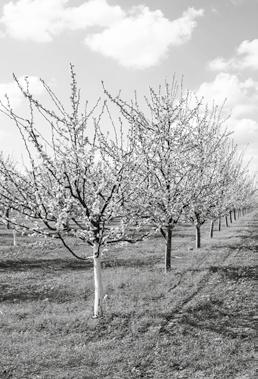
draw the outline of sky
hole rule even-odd
[[[93,104],[99,96],[103,96],[101,81],[103,80],[107,89],[116,95],[121,89],[123,97],[128,100],[133,97],[135,89],[139,98],[148,93],[149,86],[156,88],[166,80],[171,82],[174,74],[179,78],[183,75],[185,88],[195,91],[198,96],[204,96],[205,100],[222,104],[226,97],[225,113],[230,116],[227,122],[235,141],[245,153],[246,160],[251,160],[250,169],[258,174],[258,0],[87,0],[0,0],[0,100],[7,93],[16,111],[23,111],[24,105],[23,100],[12,78],[12,72],[21,80],[28,75],[32,92],[44,103],[45,97],[39,78],[43,78],[54,90],[64,103],[69,99],[69,63],[74,64],[83,97]],[[0,149],[18,160],[25,153],[16,128],[7,118],[0,114]]]

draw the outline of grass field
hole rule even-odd
[[[145,378],[166,379],[174,378],[199,379],[249,379],[254,378],[255,303],[254,298],[255,266],[255,253],[258,249],[258,212],[254,211],[238,220],[220,232],[216,231],[213,240],[208,239],[208,225],[204,228],[203,247],[198,251],[194,249],[194,229],[190,227],[178,227],[174,233],[173,247],[174,251],[173,270],[164,275],[163,264],[164,241],[158,237],[137,245],[114,249],[105,257],[103,277],[107,295],[104,318],[91,319],[93,300],[92,269],[90,264],[75,260],[55,240],[47,241],[43,246],[28,237],[18,237],[18,246],[13,248],[11,234],[2,228],[0,236],[0,378],[33,379],[37,378],[74,379],[108,378],[113,379]],[[83,251],[84,245],[77,244],[77,251]]]

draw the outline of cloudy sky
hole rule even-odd
[[[25,75],[29,75],[32,91],[44,101],[44,95],[38,79],[40,77],[52,84],[57,94],[65,101],[69,96],[68,88],[69,80],[69,61],[75,65],[83,95],[93,103],[102,92],[100,80],[104,80],[106,87],[116,94],[121,88],[126,99],[132,98],[135,88],[140,96],[146,94],[150,85],[156,87],[165,80],[171,80],[174,72],[180,77],[183,73],[185,87],[195,91],[210,101],[222,102],[227,98],[226,111],[230,112],[231,116],[228,122],[234,133],[234,137],[239,146],[246,151],[247,159],[252,158],[251,166],[254,171],[258,170],[258,0],[89,0],[0,0],[0,98],[8,93],[16,109],[22,109],[23,101],[12,80],[12,72],[22,79]],[[16,128],[0,115],[0,149],[17,157],[23,152]]]

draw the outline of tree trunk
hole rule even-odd
[[[232,223],[232,211],[229,212],[230,223]]]
[[[225,216],[225,224],[227,228],[228,226],[228,218],[226,214]]]
[[[95,294],[94,305],[94,309],[93,318],[97,318],[102,315],[102,308],[103,292],[103,288],[101,270],[101,257],[98,251],[98,244],[94,244],[93,251],[94,274],[94,288]]]
[[[218,220],[218,230],[221,231],[221,217],[219,217]]]
[[[6,208],[5,213],[5,218],[6,216],[9,220],[10,212],[10,208]],[[6,225],[6,226],[9,231],[10,228],[10,223],[8,219]]]
[[[201,247],[201,228],[199,224],[197,224],[196,226],[195,224],[196,230],[196,247],[197,249]]]
[[[167,272],[171,270],[171,260],[172,242],[172,227],[171,225],[167,227],[167,233],[166,244],[165,261],[165,271]]]
[[[16,234],[16,230],[14,228],[13,230],[13,246],[17,246]]]
[[[234,207],[233,211],[234,221],[236,221],[236,209]]]
[[[214,220],[211,220],[210,229],[210,238],[213,238],[214,226]]]

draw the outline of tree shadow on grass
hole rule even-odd
[[[224,280],[228,280],[237,281],[241,279],[257,280],[257,268],[254,266],[221,266],[223,265],[218,266],[212,265],[207,267],[197,268],[193,267],[188,269],[183,272],[176,272],[176,273],[180,278],[187,273],[203,272],[207,271],[208,277],[211,274],[217,273],[217,274],[221,275]]]
[[[200,330],[209,331],[232,338],[239,338],[243,339],[250,338],[254,338],[256,329],[255,325],[254,314],[252,310],[242,310],[242,311],[231,309],[225,309],[224,306],[223,301],[216,299],[207,299],[206,301],[202,301],[184,311],[179,321],[182,324],[191,326]]]
[[[103,261],[103,267],[106,268],[124,267],[128,268],[149,267],[162,262],[162,258],[157,257],[148,257],[146,254],[146,258],[129,258],[131,257],[125,258],[107,259]]]
[[[53,290],[55,289],[44,289],[37,287],[25,287],[27,288],[7,287],[3,284],[0,288],[1,291],[0,296],[0,303],[4,302],[11,303],[17,303],[29,301],[29,302],[34,301],[39,301],[55,303],[62,303],[70,301],[74,299],[74,294],[64,290],[59,289]]]
[[[244,280],[251,281],[256,279],[256,268],[252,266],[212,266],[204,268],[191,268],[181,274],[184,275],[189,272],[207,271],[201,280],[196,290],[185,298],[178,307],[166,316],[166,324],[161,328],[161,332],[167,332],[171,333],[171,327],[173,335],[173,329],[176,325],[181,324],[187,328],[192,327],[196,329],[213,332],[232,338],[238,338],[242,339],[249,338],[254,338],[256,330],[256,325],[254,317],[255,313],[251,306],[248,308],[243,306],[241,310],[239,307],[228,307],[228,303],[224,304],[223,299],[211,296],[203,298],[198,296],[207,283],[210,276],[214,274],[218,274],[222,276],[222,282]],[[190,305],[193,299],[195,299],[195,305]],[[178,283],[180,284],[181,278]]]
[[[258,246],[256,242],[258,242],[255,240],[258,240],[258,236],[253,236],[251,240],[250,237],[251,236],[241,236],[241,242],[235,244],[229,245],[219,244],[213,245],[212,249],[215,250],[228,249],[226,250],[233,251],[252,251],[257,251],[258,253]]]
[[[232,246],[221,246],[221,248],[224,248],[230,250],[231,252],[242,253],[249,253],[250,255],[250,251],[253,252],[258,252],[258,245],[254,243],[255,244],[251,244],[252,243],[248,244],[244,244],[246,245],[241,244]]]
[[[246,240],[248,239],[252,241],[253,239],[253,241],[257,241],[258,239],[258,233],[256,232],[253,233],[249,235],[242,236],[242,240]],[[257,229],[258,231],[258,228]]]
[[[82,261],[74,259],[65,259],[59,258],[57,259],[30,259],[8,260],[0,261],[0,272],[22,272],[34,270],[51,272],[52,271],[83,271],[91,269],[93,266],[92,260]],[[145,258],[140,259],[134,258],[128,258],[106,259],[102,261],[103,268],[124,267],[137,267],[150,266],[161,261],[159,258],[153,258],[149,259]]]
[[[12,232],[8,231],[1,231],[0,234],[0,239],[4,238],[13,239],[13,235]]]
[[[89,261],[84,261],[63,259],[28,259],[10,260],[0,261],[0,272],[10,271],[11,272],[20,272],[34,270],[58,271],[62,270],[71,271],[76,270],[76,271],[80,270],[84,270],[92,267],[92,263]]]
[[[220,274],[223,278],[223,279],[227,279],[235,281],[237,281],[244,278],[252,280],[256,280],[257,276],[257,272],[256,267],[250,266],[210,266],[208,270],[212,273],[216,273]]]
[[[185,238],[190,238],[194,239],[195,237],[194,230],[191,234],[191,232],[189,233],[180,232],[182,233],[178,232],[174,232],[173,237],[173,238],[177,239],[178,238],[182,239]]]

